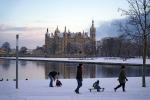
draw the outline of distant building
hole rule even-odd
[[[7,54],[7,52],[2,48],[0,48],[0,56],[3,55]]]
[[[84,32],[79,32],[73,33],[75,32],[71,33],[68,29],[68,33],[66,28],[65,26],[64,32],[61,33],[58,27],[58,25],[54,33],[49,33],[48,29],[47,27],[47,31],[45,35],[45,55],[48,56],[54,55],[55,56],[70,56],[68,55],[73,56],[95,56],[96,52],[96,28],[94,26],[94,22],[92,19],[92,24],[90,28],[90,34],[87,34],[89,33],[82,31]]]

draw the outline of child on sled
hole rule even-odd
[[[99,85],[99,80],[97,80],[94,84],[93,82],[93,86],[95,90],[96,88],[97,92],[100,92],[100,89],[103,93],[104,89],[105,88],[101,88]]]
[[[56,85],[57,87],[61,87],[62,85],[61,81],[57,79],[56,81]]]

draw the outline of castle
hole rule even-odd
[[[75,32],[71,33],[68,29],[68,33],[66,28],[65,26],[64,32],[61,33],[59,29],[58,30],[58,25],[54,33],[49,33],[48,28],[47,27],[47,31],[45,35],[45,55],[48,56],[52,56],[50,55],[57,56],[55,55],[62,56],[69,56],[67,55],[74,56],[95,56],[96,52],[96,28],[94,26],[94,22],[92,19],[92,24],[90,28],[90,34],[87,34],[89,33],[82,31],[84,32],[79,32],[73,33]]]

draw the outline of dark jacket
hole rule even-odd
[[[99,87],[99,81],[95,81],[97,82],[93,83],[93,86],[94,88]]]
[[[53,77],[55,80],[55,76],[57,75],[57,72],[55,71],[53,71],[49,73],[49,78],[50,76]]]
[[[62,86],[62,84],[60,80],[57,80],[56,83],[57,88],[58,87]]]
[[[76,79],[81,80],[82,80],[82,67],[81,66],[77,66],[77,70]]]
[[[119,78],[119,82],[121,83],[125,83],[126,81],[127,80],[125,71],[123,69],[120,71]]]

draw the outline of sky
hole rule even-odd
[[[128,4],[127,4],[126,0],[0,0],[0,46],[6,41],[10,42],[11,46],[15,48],[15,38],[16,34],[19,34],[20,38],[19,39],[20,46],[27,46],[25,47],[30,48],[32,49],[37,47],[35,46],[42,46],[44,43],[44,37],[46,30],[48,27],[50,32],[54,32],[55,28],[58,26],[61,32],[63,32],[65,26],[72,32],[77,32],[81,31],[82,32],[84,30],[88,32],[91,25],[93,19],[95,23],[95,27],[99,27],[103,22],[111,21],[117,19],[123,18],[119,12],[118,13],[118,8],[125,8],[126,10]],[[98,39],[101,37],[97,37]]]

